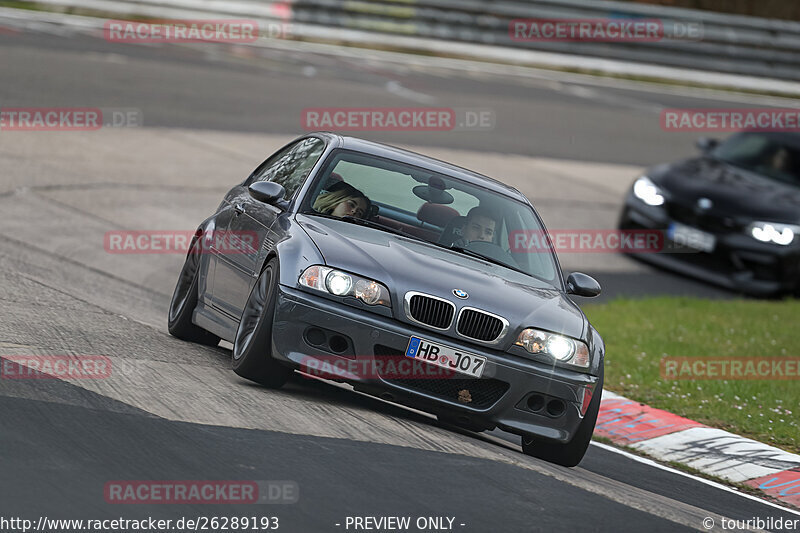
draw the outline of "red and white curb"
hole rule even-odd
[[[662,410],[656,409],[605,390],[595,430],[596,435],[607,437],[617,444],[640,450],[657,459],[681,463],[708,474],[734,482],[744,483],[758,489],[782,502],[800,508],[800,455],[792,454],[771,446],[693,421]]]

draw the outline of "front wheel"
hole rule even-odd
[[[170,303],[168,318],[168,331],[172,335],[183,340],[211,346],[215,346],[219,343],[220,338],[194,324],[191,319],[198,300],[198,276],[201,257],[201,247],[199,238],[195,237],[192,243],[183,266]]]
[[[271,388],[279,388],[286,383],[292,373],[291,369],[282,365],[272,357],[272,329],[276,302],[279,268],[278,259],[274,258],[269,261],[256,282],[246,303],[235,337],[232,358],[232,368],[237,375]]]
[[[549,441],[529,436],[522,436],[522,449],[525,454],[553,463],[569,467],[577,466],[583,458],[590,443],[598,415],[601,400],[603,383],[603,370],[601,369],[600,378],[589,406],[585,415],[572,439],[566,444]]]

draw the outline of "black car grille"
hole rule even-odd
[[[781,257],[759,252],[756,257],[747,252],[726,246],[721,242],[711,253],[676,253],[665,255],[672,261],[683,263],[699,268],[706,272],[726,277],[732,277],[734,282],[738,279],[749,281],[772,281],[785,282],[800,279],[800,264],[793,261],[785,262]],[[620,222],[620,229],[641,229],[650,230],[653,226],[648,226],[627,218]],[[668,210],[675,219],[672,209]],[[738,225],[739,231],[742,226]]]
[[[692,208],[670,203],[667,208],[670,218],[676,221],[696,228],[715,233],[728,233],[737,229],[736,225],[733,219],[729,217],[720,217],[704,212],[699,212]]]
[[[484,341],[494,341],[501,334],[504,324],[500,319],[491,315],[472,309],[463,309],[459,316],[457,327],[458,333],[466,337]]]
[[[410,297],[409,301],[408,312],[411,318],[423,324],[436,328],[443,329],[447,329],[452,322],[455,310],[455,306],[451,303],[446,301],[422,295],[416,294]]]
[[[484,409],[491,407],[507,392],[510,387],[508,383],[492,378],[455,378],[411,379],[391,377],[385,377],[384,381],[409,389],[425,393],[446,400],[462,404],[473,408]],[[375,345],[374,352],[376,356],[403,356],[405,353],[383,345]],[[378,366],[378,374],[381,375],[382,366]]]

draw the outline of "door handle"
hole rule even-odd
[[[244,206],[240,203],[236,203],[235,205],[234,203],[234,210],[235,210],[237,214],[241,214],[245,212],[245,210]]]

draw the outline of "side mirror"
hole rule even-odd
[[[274,182],[262,181],[252,183],[248,188],[248,191],[251,197],[257,200],[265,203],[283,208],[282,202],[285,195],[285,190],[283,186]]]
[[[720,142],[716,139],[705,137],[700,137],[695,143],[696,147],[703,153],[707,153],[714,149]]]
[[[593,278],[585,273],[575,272],[569,275],[566,282],[567,288],[567,293],[579,296],[588,297],[595,297],[601,293],[601,285]]]

